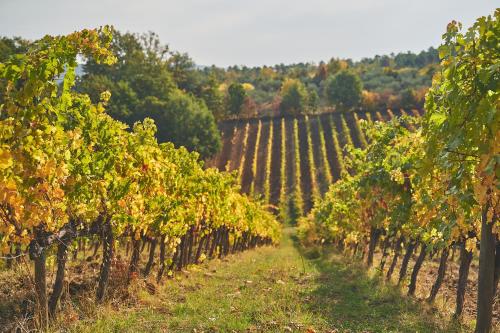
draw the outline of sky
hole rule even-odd
[[[188,53],[197,64],[222,66],[237,65],[258,66],[285,63],[328,61],[331,57],[350,58],[355,60],[376,55],[410,51],[417,52],[439,44],[448,22],[458,20],[468,27],[477,17],[492,14],[499,3],[494,0],[307,0],[303,1],[281,0],[109,0],[0,0],[0,36],[19,36],[33,40],[48,34],[55,35],[65,34],[84,28],[93,28],[108,24],[114,25],[119,30],[139,33],[153,31],[159,35],[162,42],[169,45],[171,49]]]

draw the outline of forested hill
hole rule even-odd
[[[335,58],[317,63],[280,64],[278,65],[257,67],[233,66],[223,69],[209,66],[202,71],[208,74],[214,74],[219,82],[223,82],[221,89],[228,92],[234,100],[233,107],[228,109],[228,116],[239,117],[250,117],[281,113],[313,113],[326,107],[359,108],[370,111],[385,109],[422,108],[424,97],[439,63],[438,51],[432,47],[417,54],[411,52],[377,56],[357,61]],[[244,96],[240,107],[238,107],[238,93]],[[338,91],[338,97],[331,93],[332,89]]]
[[[371,112],[387,109],[421,109],[424,96],[438,65],[437,50],[433,48],[419,53],[405,53],[377,56],[356,61],[334,58],[318,64],[308,63],[255,67],[235,66],[224,68],[213,66],[199,66],[185,53],[178,52],[160,43],[159,36],[153,33],[145,34],[122,33],[114,30],[111,47],[118,60],[113,66],[98,64],[93,60],[81,58],[85,64],[77,66],[77,83],[75,89],[90,96],[93,102],[98,102],[102,91],[108,90],[112,94],[107,106],[107,112],[116,119],[125,122],[130,126],[146,117],[154,119],[158,129],[157,138],[161,141],[169,141],[197,152],[205,159],[221,151],[221,144],[216,122],[222,120],[284,115],[314,114],[332,110],[360,110]],[[0,61],[5,61],[13,54],[26,52],[32,42],[23,39],[2,37],[0,41]]]

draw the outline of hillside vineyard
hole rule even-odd
[[[312,209],[314,196],[321,196],[327,191],[329,184],[339,179],[345,170],[343,149],[349,142],[359,148],[367,144],[359,121],[386,121],[401,115],[421,116],[422,111],[414,110],[409,111],[401,110],[388,110],[380,112],[331,112],[318,115],[300,116],[287,116],[259,119],[243,119],[220,122],[219,127],[221,133],[223,146],[220,152],[206,163],[206,167],[215,167],[220,170],[236,172],[240,183],[242,192],[250,195],[262,197],[266,203],[277,206],[292,194],[299,196],[303,206],[299,207],[302,213],[306,214]]]

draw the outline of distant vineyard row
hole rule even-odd
[[[242,192],[252,195],[263,197],[266,202],[276,206],[280,204],[280,200],[294,193],[302,198],[303,206],[299,208],[306,214],[312,207],[314,196],[323,195],[327,190],[329,184],[339,179],[344,168],[343,153],[344,146],[351,142],[357,147],[365,146],[366,140],[359,124],[361,119],[368,121],[385,121],[404,114],[420,116],[421,112],[417,110],[407,112],[403,110],[395,111],[388,110],[381,112],[365,112],[327,113],[319,115],[294,117],[288,116],[274,118],[226,121],[219,124],[219,128],[222,134],[223,147],[219,153],[206,163],[208,167],[237,172]]]

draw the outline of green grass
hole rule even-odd
[[[376,275],[367,275],[364,268],[333,251],[310,250],[302,255],[293,242],[293,228],[286,228],[282,244],[278,248],[266,247],[231,256],[224,260],[216,260],[178,275],[176,279],[170,280],[152,296],[141,291],[134,306],[114,308],[110,305],[97,310],[92,318],[78,321],[67,329],[76,332],[275,332],[460,332],[460,327],[447,327],[448,320],[439,317],[433,309],[401,295],[400,291],[392,285],[384,285]]]

